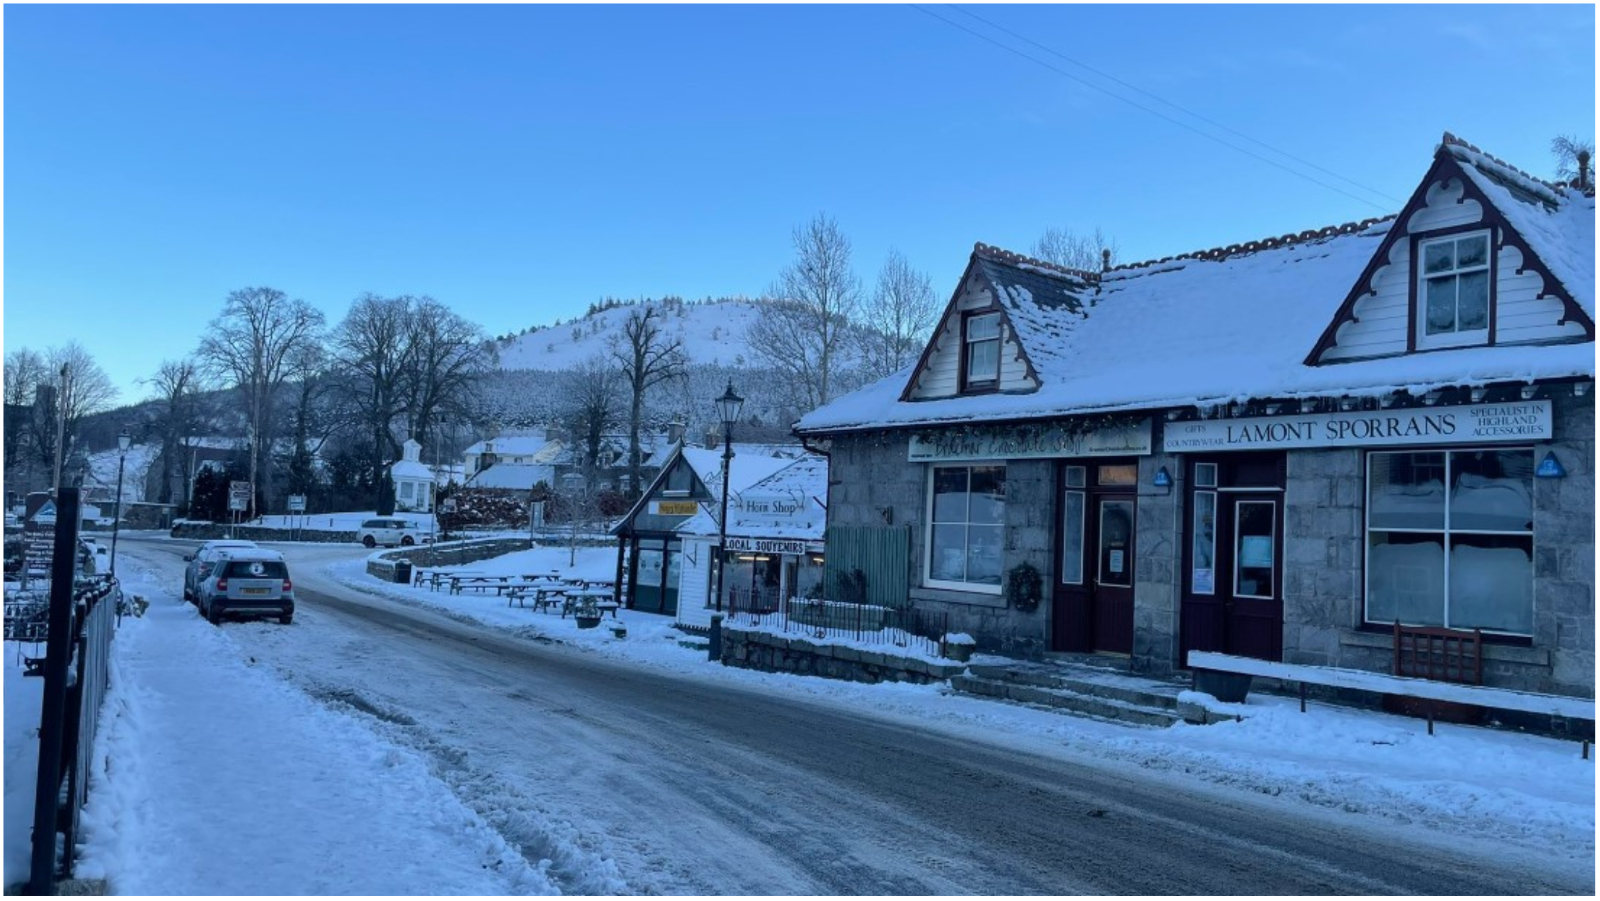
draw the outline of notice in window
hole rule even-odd
[[[1240,542],[1240,557],[1239,566],[1246,568],[1258,568],[1271,567],[1273,563],[1273,544],[1271,536],[1242,536]]]
[[[1109,572],[1115,574],[1120,574],[1124,572],[1125,563],[1124,556],[1124,551],[1114,549],[1109,551]]]
[[[1209,594],[1214,593],[1214,570],[1197,568],[1192,571],[1192,592],[1197,593]]]

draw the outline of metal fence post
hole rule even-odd
[[[73,644],[72,620],[80,503],[78,488],[64,487],[58,491],[54,549],[52,557],[50,599],[36,787],[29,892],[36,895],[54,895],[56,880],[56,844],[68,671]]]

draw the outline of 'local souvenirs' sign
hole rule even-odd
[[[1075,434],[1059,428],[1019,427],[999,427],[975,433],[944,432],[912,435],[909,445],[908,462],[1058,458],[1089,456],[1149,455],[1152,449],[1151,420],[1145,419],[1131,426],[1120,428],[1108,428]]]
[[[805,540],[781,539],[760,539],[744,537],[728,536],[727,541],[727,550],[731,551],[767,554],[782,554],[799,555],[807,552]]]
[[[1345,446],[1456,444],[1514,441],[1548,441],[1553,437],[1551,401],[1543,400],[1451,407],[1347,412],[1170,423],[1165,429],[1164,450],[1168,453]]]

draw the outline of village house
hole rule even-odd
[[[979,243],[918,365],[803,416],[794,431],[830,457],[827,558],[831,581],[845,549],[876,546],[863,568],[874,600],[944,611],[986,649],[1022,655],[1089,651],[1124,657],[1134,670],[1161,674],[1183,667],[1189,650],[1388,672],[1397,623],[1481,635],[1484,684],[1586,697],[1594,696],[1594,197],[1592,184],[1550,185],[1447,135],[1407,203],[1393,216],[1093,272],[1071,271]]]

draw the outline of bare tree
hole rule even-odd
[[[342,377],[339,384],[348,392],[348,398],[358,417],[358,425],[372,440],[373,466],[380,471],[391,460],[397,458],[401,443],[394,435],[391,424],[405,412],[405,384],[412,365],[412,338],[413,299],[404,295],[387,299],[367,292],[354,301],[347,316],[331,333],[330,342],[333,365]]]
[[[791,377],[809,409],[826,403],[832,398],[848,335],[861,301],[860,281],[851,268],[851,245],[832,218],[820,213],[808,223],[793,230],[797,259],[780,273],[763,314],[750,329],[747,339],[753,351],[769,366]]]
[[[1098,226],[1091,235],[1085,234],[1081,235],[1069,229],[1047,228],[1030,250],[1032,256],[1062,267],[1087,272],[1099,272],[1108,265],[1114,265],[1118,255],[1118,249],[1115,241],[1107,238]]]
[[[1594,154],[1594,143],[1592,139],[1584,140],[1572,135],[1562,135],[1551,140],[1551,151],[1557,160],[1556,177],[1558,181],[1569,182],[1583,177],[1592,186],[1592,169]]]
[[[272,468],[269,454],[275,434],[274,406],[284,384],[302,375],[297,366],[306,360],[305,347],[320,343],[324,316],[301,299],[290,300],[284,292],[268,287],[242,288],[229,294],[222,313],[210,323],[197,353],[211,371],[240,392],[247,420],[248,474],[256,489],[250,513],[255,514],[255,498],[270,497]]]
[[[412,437],[425,447],[443,418],[463,420],[473,416],[479,403],[483,379],[496,368],[497,351],[480,327],[458,315],[433,298],[424,296],[417,300],[413,309],[409,335],[411,356],[404,383],[409,430]]]
[[[899,371],[915,361],[941,311],[930,278],[924,273],[915,270],[898,250],[891,249],[888,258],[879,273],[875,292],[863,309],[863,355],[871,377],[881,378]]]
[[[617,426],[621,417],[621,380],[617,371],[609,366],[605,359],[597,355],[565,374],[565,403],[562,415],[564,430],[572,440],[573,461],[582,474],[585,487],[590,494],[595,493],[598,463],[605,435]]]
[[[146,381],[156,400],[152,429],[161,444],[160,463],[160,483],[156,498],[159,503],[171,503],[174,497],[173,484],[178,474],[186,474],[186,470],[180,468],[189,450],[189,438],[201,430],[203,423],[201,399],[202,375],[199,366],[191,359],[163,361],[153,376]],[[190,501],[188,479],[184,477],[181,500],[186,509]]]
[[[50,370],[43,356],[27,348],[20,348],[4,356],[4,402],[6,409],[4,419],[4,466],[5,480],[8,486],[22,486],[27,480],[21,471],[34,459],[36,416],[24,414],[24,409],[33,412],[39,386],[50,382]]]
[[[662,309],[652,303],[632,310],[625,321],[621,338],[613,341],[610,351],[612,359],[621,367],[621,377],[629,396],[629,482],[628,495],[636,498],[642,490],[640,433],[644,402],[648,391],[659,384],[682,377],[686,364],[681,337],[669,337],[663,333]]]

